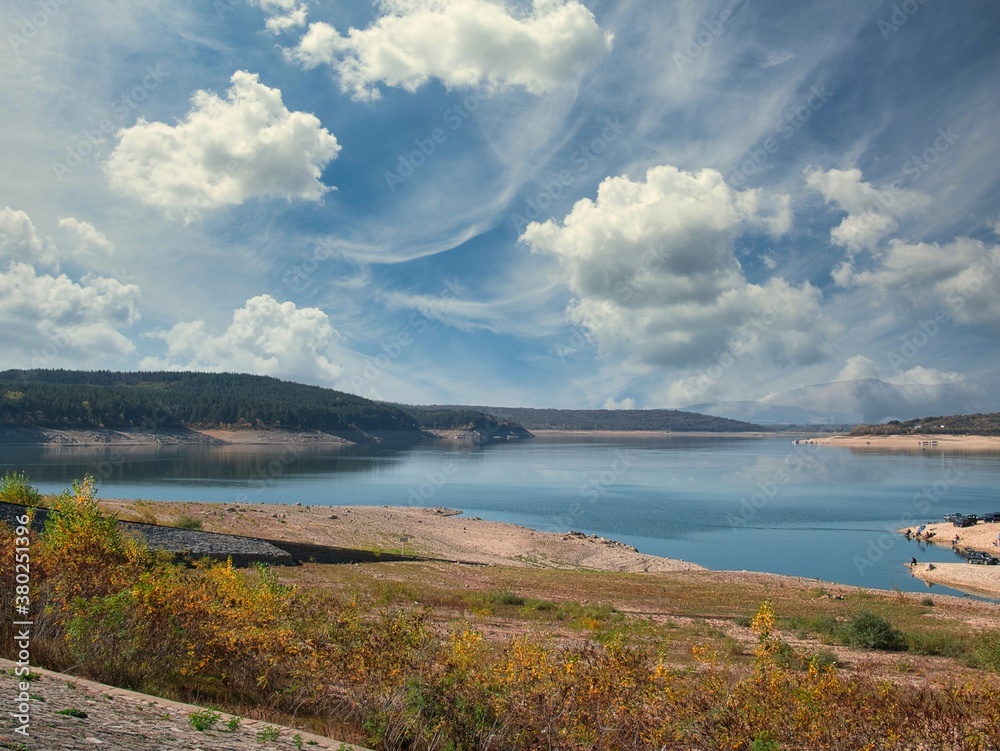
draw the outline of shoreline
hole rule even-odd
[[[801,440],[797,443],[814,443],[822,445],[847,447],[852,449],[873,450],[882,449],[916,451],[924,450],[1000,452],[1000,436],[940,434],[908,434],[906,435],[882,435],[860,436],[841,435]]]
[[[1000,598],[1000,565],[977,565],[966,563],[919,563],[909,567],[912,575],[926,582],[946,586],[980,596]],[[941,521],[927,524],[925,532],[933,535],[927,542],[935,545],[982,551],[1000,557],[1000,545],[996,544],[1000,539],[1000,524],[990,524],[980,523],[970,527],[954,527],[953,523]],[[902,536],[906,530],[900,529],[898,533]]]
[[[545,532],[514,524],[465,516],[461,510],[438,507],[366,506],[305,506],[301,505],[155,501],[105,499],[100,504],[123,520],[172,525],[184,517],[198,519],[205,531],[259,537],[276,541],[295,542],[413,555],[456,565],[588,571],[631,574],[682,574],[740,583],[763,582],[776,586],[819,587],[837,592],[866,591],[890,594],[889,590],[838,583],[814,578],[760,571],[710,569],[689,561],[646,554],[614,540],[577,532]],[[990,583],[974,592],[963,580],[956,585],[943,580],[933,582],[979,596],[1000,597],[1000,580],[994,589]],[[967,567],[979,569],[994,568],[1000,579],[1000,567]],[[943,597],[956,597],[955,593],[934,593]],[[915,598],[921,594],[906,593]]]
[[[346,430],[333,433],[314,430],[252,429],[238,430],[212,429],[138,430],[37,428],[33,427],[0,427],[0,445],[53,446],[151,446],[167,445],[250,446],[316,445],[340,446],[399,441],[458,441],[484,444],[505,442],[509,440],[529,440],[534,437],[655,438],[669,436],[762,439],[813,435],[807,431],[750,431],[742,432],[614,430],[534,430],[524,437],[490,437],[465,429],[421,429],[417,431],[389,431],[372,434]]]
[[[696,563],[640,553],[633,547],[613,540],[577,532],[542,532],[518,525],[465,516],[461,510],[438,507],[363,506],[325,506],[249,503],[226,504],[203,502],[102,499],[101,506],[123,520],[174,526],[185,518],[198,520],[203,531],[246,536],[284,542],[293,542],[387,553],[403,553],[436,560],[484,565],[639,573],[656,573],[708,570]]]
[[[536,436],[572,436],[623,437],[661,437],[668,436],[691,437],[725,437],[770,438],[797,435],[811,435],[810,431],[718,431],[685,431],[665,430],[661,431],[651,430],[582,430],[534,429],[530,432]]]
[[[911,574],[927,583],[945,586],[977,596],[995,598],[1000,597],[1000,566],[971,565],[963,563],[945,563],[919,564],[910,568]]]
[[[348,430],[333,433],[315,430],[253,429],[236,430],[222,429],[122,430],[92,428],[88,429],[75,429],[0,427],[0,445],[93,447],[91,446],[160,446],[193,445],[216,446],[285,446],[289,445],[350,446],[365,444],[430,441],[452,441],[481,443],[508,439],[486,437],[476,432],[463,429],[431,429],[388,431],[371,433]]]

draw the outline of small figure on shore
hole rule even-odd
[[[907,529],[904,533],[904,537],[908,540],[912,537],[912,533],[911,529]]]
[[[915,557],[911,557],[910,567],[917,565],[917,561]]]

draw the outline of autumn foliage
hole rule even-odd
[[[602,645],[584,637],[572,645],[536,637],[489,638],[472,623],[432,624],[425,609],[381,607],[361,597],[346,599],[283,585],[267,567],[240,571],[225,563],[181,565],[153,554],[101,513],[92,480],[85,480],[58,499],[43,533],[33,541],[33,615],[36,627],[35,657],[39,663],[148,692],[297,720],[339,737],[379,748],[411,751],[697,749],[759,751],[766,749],[947,749],[982,751],[1000,748],[1000,706],[995,687],[984,684],[910,687],[841,672],[789,647],[781,638],[770,602],[764,602],[750,624],[758,640],[750,664],[733,664],[705,644],[694,644],[691,661],[678,665],[665,644],[615,638]],[[9,572],[10,530],[0,524],[0,561]],[[7,604],[10,577],[5,577],[2,595]]]

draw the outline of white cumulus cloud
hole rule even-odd
[[[904,371],[900,371],[888,376],[883,376],[875,362],[871,358],[858,354],[847,359],[843,368],[833,380],[838,381],[847,381],[869,379],[878,379],[890,384],[901,386],[916,385],[925,385],[930,386],[957,383],[965,380],[964,376],[959,373],[917,366]]]
[[[342,367],[334,361],[334,346],[339,337],[324,312],[316,308],[299,308],[292,302],[279,303],[267,294],[248,299],[244,307],[235,311],[226,330],[218,334],[212,334],[202,320],[178,323],[169,330],[152,334],[167,344],[167,354],[164,358],[148,357],[139,362],[142,369],[185,369],[253,373],[309,382],[327,383],[341,375]]]
[[[759,191],[734,191],[716,170],[707,169],[694,173],[667,166],[650,168],[643,182],[623,177],[607,178],[599,187],[597,200],[582,199],[562,222],[531,223],[521,238],[536,252],[555,255],[574,298],[568,308],[569,318],[588,332],[604,356],[621,355],[635,365],[693,369],[715,362],[720,355],[736,358],[753,355],[774,363],[809,363],[821,358],[833,326],[822,317],[820,291],[807,283],[797,287],[776,276],[760,285],[748,282],[734,253],[734,239],[746,232],[784,233],[791,222],[787,196],[766,196]]]
[[[32,264],[39,263],[43,265],[58,268],[58,249],[49,241],[39,235],[33,222],[25,212],[7,207],[0,209],[0,259],[4,259]]]
[[[609,52],[613,37],[600,29],[592,13],[577,0],[534,0],[530,13],[517,15],[505,3],[488,0],[383,0],[383,15],[365,30],[350,28],[345,37],[327,23],[313,23],[289,56],[309,68],[328,63],[336,69],[342,90],[361,100],[379,99],[378,83],[412,92],[434,77],[449,87],[485,86],[490,88],[521,87],[532,93],[544,93],[577,78]]]
[[[237,70],[224,99],[209,91],[197,91],[192,98],[192,109],[177,125],[142,121],[118,132],[118,144],[105,165],[112,186],[118,191],[170,212],[190,216],[193,212],[242,203],[252,198],[262,197],[318,201],[331,188],[320,181],[324,167],[339,154],[340,145],[313,114],[289,111],[283,103],[280,90],[263,85],[256,74]]]
[[[304,26],[307,18],[307,5],[299,0],[251,0],[251,4],[261,8],[267,16],[266,28],[273,33],[280,33]]]
[[[832,169],[826,171],[811,168],[805,171],[806,184],[823,195],[825,201],[847,212],[846,216],[839,225],[831,230],[831,241],[854,252],[867,248],[874,250],[880,241],[898,229],[898,219],[929,204],[929,197],[924,193],[892,186],[877,188],[863,180],[862,172],[856,168],[844,170]]]
[[[64,217],[59,220],[59,226],[73,235],[77,242],[77,252],[85,254],[95,250],[105,254],[112,254],[114,249],[110,240],[91,223],[71,217]]]
[[[603,404],[603,409],[608,410],[631,410],[635,409],[635,400],[629,396],[619,401],[609,397]]]
[[[27,367],[76,367],[83,364],[120,360],[134,351],[134,345],[121,331],[139,319],[138,307],[139,289],[136,285],[127,285],[112,279],[88,276],[77,282],[64,275],[55,276],[40,274],[29,264],[13,261],[0,277],[0,344],[6,357]]]
[[[885,250],[876,255],[874,266],[866,270],[844,269],[839,280],[845,286],[866,287],[876,292],[880,297],[907,309],[940,309],[960,323],[983,326],[995,331],[1000,315],[1000,245],[988,246],[983,242],[967,237],[959,237],[947,244],[927,243],[911,244],[897,240],[891,241]]]

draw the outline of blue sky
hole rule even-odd
[[[877,377],[891,384],[945,386],[997,372],[1000,329],[1000,6],[988,1],[825,2],[621,0],[386,0],[382,3],[263,0],[202,2],[3,2],[0,89],[0,367],[242,370],[403,402],[573,407],[668,407],[761,397],[810,384]]]

